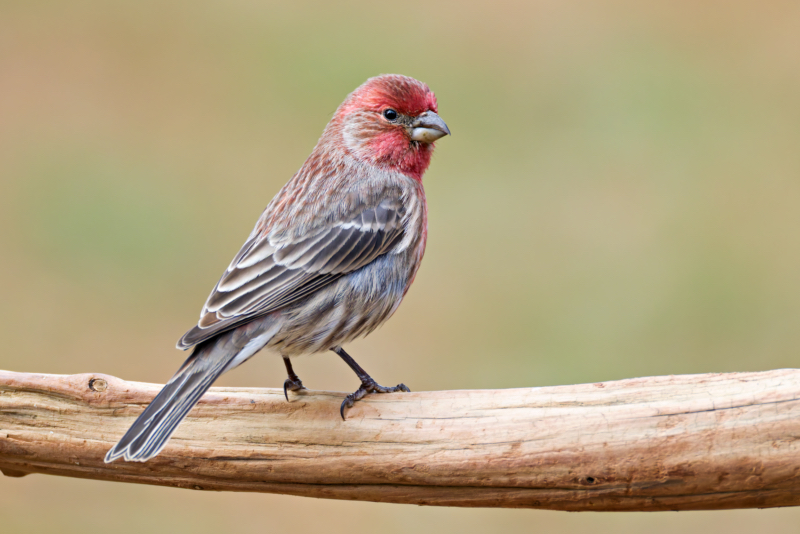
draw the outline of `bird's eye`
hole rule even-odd
[[[388,108],[383,111],[383,115],[387,120],[392,121],[396,120],[398,116],[398,114],[394,109]]]

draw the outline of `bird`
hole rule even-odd
[[[451,133],[439,114],[436,96],[425,83],[404,75],[386,74],[369,79],[348,95],[335,112],[306,161],[266,207],[246,241],[222,275],[201,310],[199,322],[182,336],[176,347],[193,352],[104,459],[145,462],[160,453],[182,420],[219,376],[245,362],[263,348],[282,356],[288,376],[284,383],[284,394],[305,389],[290,360],[299,355],[333,351],[354,371],[362,385],[343,400],[339,412],[344,421],[346,411],[367,394],[411,391],[402,383],[392,387],[380,386],[341,346],[370,333],[394,314],[416,277],[427,243],[427,205],[422,179],[430,163],[435,141]]]

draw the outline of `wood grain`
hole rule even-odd
[[[0,468],[7,477],[35,473],[170,486],[200,490],[267,492],[327,498],[466,507],[519,507],[567,510],[684,510],[788,506],[800,504],[800,370],[788,369],[764,372],[653,377],[592,384],[522,389],[407,393],[370,396],[356,405],[343,423],[337,414],[344,393],[300,391],[286,402],[280,389],[212,388],[188,416],[161,454],[147,463],[102,462],[105,454],[162,386],[130,382],[102,374],[54,375],[0,372]]]

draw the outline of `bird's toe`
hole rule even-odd
[[[284,392],[287,402],[288,400],[288,391],[297,391],[307,389],[303,385],[301,379],[295,379],[287,378],[284,383]]]

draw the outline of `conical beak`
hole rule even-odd
[[[450,135],[450,131],[445,122],[434,112],[428,111],[419,115],[411,125],[411,139],[417,141],[425,143],[431,143],[446,135]]]

